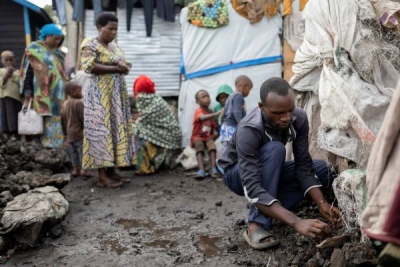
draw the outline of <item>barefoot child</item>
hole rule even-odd
[[[216,168],[216,147],[214,141],[218,134],[217,131],[217,125],[214,118],[219,116],[220,112],[213,113],[209,108],[210,102],[210,96],[206,90],[200,90],[195,94],[196,101],[199,105],[195,112],[193,122],[193,130],[191,138],[191,146],[195,148],[198,164],[198,171],[196,177],[198,179],[203,179],[208,176],[204,169],[204,154],[206,147],[210,157],[211,171],[211,175],[214,179],[219,177],[219,173]]]
[[[71,174],[73,177],[82,176],[88,177],[88,178],[93,176],[92,172],[81,170],[82,149],[83,137],[83,112],[84,108],[82,100],[82,87],[79,83],[75,82],[68,82],[65,87],[65,93],[68,98],[64,103],[61,109],[61,121],[62,129],[65,139],[67,146],[68,152],[70,156],[73,168]]]

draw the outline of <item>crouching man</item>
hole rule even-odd
[[[340,211],[325,200],[320,187],[330,187],[335,176],[325,161],[317,160],[312,160],[308,150],[308,141],[309,127],[306,112],[300,108],[295,106],[294,94],[290,86],[283,78],[270,78],[262,84],[260,91],[261,102],[252,112],[242,119],[222,156],[218,161],[218,166],[224,170],[224,182],[232,191],[241,196],[245,196],[252,205],[248,216],[248,227],[243,236],[247,243],[255,249],[263,249],[275,246],[280,243],[270,231],[272,218],[276,219],[289,225],[299,233],[312,238],[321,233],[330,231],[329,225],[317,219],[301,219],[287,209],[292,208],[308,195],[319,207],[322,214],[333,223],[340,221]],[[293,140],[293,147],[294,161],[285,161],[285,144]]]

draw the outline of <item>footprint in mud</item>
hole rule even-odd
[[[210,237],[206,235],[199,235],[198,238],[198,248],[203,252],[205,257],[211,257],[219,255],[223,252],[223,249],[217,246],[218,245],[215,244],[219,242],[221,238],[219,237]]]
[[[155,240],[153,241],[147,242],[143,242],[143,244],[149,247],[165,249],[170,249],[178,245],[176,241],[164,240]]]
[[[101,246],[102,249],[105,250],[110,249],[110,251],[115,252],[118,254],[116,255],[120,255],[123,253],[128,250],[128,248],[123,246],[119,243],[118,239],[105,239],[107,240],[102,240],[99,242]]]
[[[124,230],[129,230],[132,228],[138,228],[143,227],[152,230],[156,224],[154,221],[150,220],[131,219],[119,218],[115,223],[119,224],[124,226]]]

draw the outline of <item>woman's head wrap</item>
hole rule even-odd
[[[45,40],[46,36],[51,35],[53,35],[62,36],[62,32],[61,29],[54,24],[46,24],[41,28],[40,33],[39,39],[41,40]]]
[[[6,56],[10,57],[14,57],[14,53],[12,51],[6,50],[2,52],[0,57],[3,58],[4,57],[8,57]]]
[[[141,75],[137,77],[134,83],[133,88],[134,97],[136,98],[139,93],[154,94],[155,92],[155,85],[153,81],[148,77],[145,75]]]

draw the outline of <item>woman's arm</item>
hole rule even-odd
[[[82,69],[87,73],[89,73],[97,75],[110,74],[114,73],[127,74],[128,71],[129,73],[129,67],[123,62],[119,61],[112,65],[108,65],[102,64],[97,62],[96,57],[97,59],[97,53],[96,51],[93,47],[87,46],[83,48],[82,55]]]

